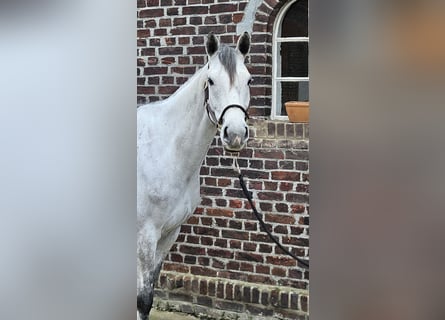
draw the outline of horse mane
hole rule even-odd
[[[229,76],[231,85],[233,84],[235,78],[236,72],[236,53],[235,49],[225,45],[222,45],[218,53],[218,57],[222,65],[223,65]]]

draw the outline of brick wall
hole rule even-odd
[[[308,294],[309,274],[292,259],[280,252],[261,230],[244,198],[236,175],[232,168],[234,158],[224,153],[219,139],[215,137],[201,170],[201,184],[202,204],[182,228],[181,233],[164,264],[156,293],[158,307],[220,318],[234,312],[233,318],[240,318],[240,313],[292,319],[306,319],[308,315]],[[271,99],[271,35],[274,18],[285,1],[266,0],[258,8],[253,26],[252,45],[246,64],[255,80],[251,88],[250,135],[249,146],[240,153],[238,162],[245,176],[258,208],[263,214],[268,226],[284,245],[301,257],[308,258],[309,232],[309,197],[308,125],[269,120]],[[242,20],[247,1],[195,0],[138,0],[138,104],[167,98],[206,62],[204,40],[210,30],[219,36],[222,43],[236,45],[236,24]]]

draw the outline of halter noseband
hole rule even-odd
[[[210,107],[208,96],[208,90],[207,81],[204,90],[205,88],[205,100],[204,104],[206,109],[209,120],[217,127],[220,128],[222,125],[223,119],[226,112],[231,108],[237,108],[243,111],[245,118],[246,122],[249,118],[247,111],[242,107],[242,106],[234,104],[226,106],[223,110],[221,115],[219,119],[218,120],[215,114],[215,113]]]

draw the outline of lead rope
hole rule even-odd
[[[239,179],[241,187],[245,196],[250,204],[252,209],[255,216],[259,222],[262,228],[267,234],[272,241],[284,252],[299,262],[304,268],[309,269],[309,263],[303,260],[285,248],[272,234],[267,228],[265,223],[263,220],[261,214],[257,210],[254,204],[251,196],[251,192],[249,192],[245,183],[243,175],[241,172],[236,155],[232,158],[234,159],[233,164],[233,168],[238,174]]]

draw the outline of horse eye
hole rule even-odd
[[[214,81],[210,78],[208,78],[208,82],[210,85],[214,85]]]
[[[252,84],[253,80],[253,78],[250,78],[248,81],[248,85],[250,86]]]

